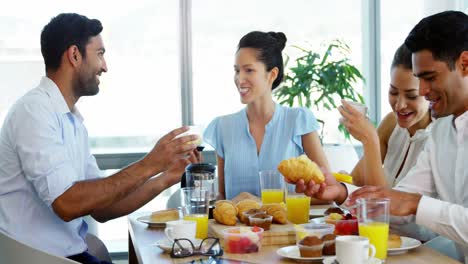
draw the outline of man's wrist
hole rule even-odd
[[[339,181],[338,185],[340,189],[338,197],[335,200],[336,203],[338,204],[342,204],[347,199],[348,195],[348,191],[346,185],[340,182]]]

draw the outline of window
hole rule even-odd
[[[102,34],[106,50],[105,56],[108,64],[109,73],[104,73],[101,79],[100,92],[97,96],[80,98],[78,106],[84,118],[89,134],[91,146],[94,153],[112,153],[144,151],[152,147],[155,140],[170,130],[181,125],[181,106],[180,102],[178,42],[178,1],[135,0],[131,4],[121,5],[89,0],[80,1],[80,5],[67,1],[58,1],[46,0],[39,2],[31,1],[27,3],[28,8],[24,8],[24,2],[11,2],[0,9],[0,92],[0,125],[12,103],[29,90],[36,86],[44,74],[44,65],[40,50],[40,34],[43,27],[54,16],[63,12],[74,12],[99,19],[104,27]],[[127,219],[123,217],[99,226],[99,234],[111,251],[127,250]],[[151,211],[164,208],[168,197],[175,190],[171,189],[141,209]]]
[[[288,40],[283,54],[289,55],[292,64],[296,50],[291,45],[310,47],[320,50],[331,40],[337,38],[344,40],[352,49],[351,57],[352,63],[361,69],[362,54],[361,1],[316,1],[296,0],[287,2],[267,0],[253,1],[244,0],[228,1],[204,0],[206,1],[193,1],[192,5],[193,49],[193,89],[194,119],[195,123],[207,125],[212,119],[218,116],[236,112],[246,106],[240,103],[239,95],[233,81],[234,72],[233,68],[236,49],[240,38],[247,33],[254,30],[269,31],[280,31],[285,33]],[[343,137],[337,130],[339,115],[338,111],[326,114],[313,109],[314,115],[326,121],[326,129],[325,142],[340,142]]]
[[[388,91],[390,80],[390,68],[394,53],[398,47],[402,44],[409,33],[418,22],[423,18],[430,15],[447,10],[468,10],[468,1],[465,0],[464,6],[459,6],[457,1],[420,0],[411,1],[398,0],[393,1],[381,1],[381,77],[381,117],[383,117],[392,110],[388,102]]]
[[[25,9],[21,3],[12,2],[2,7],[0,15],[5,22],[0,25],[0,67],[2,78],[0,85],[2,96],[0,100],[0,116],[4,116],[11,103],[37,84],[44,73],[43,60],[40,51],[40,33],[44,25],[54,16],[62,12],[75,12],[101,20],[104,27],[102,34],[106,48],[106,58],[109,70],[101,79],[100,94],[92,97],[82,97],[77,105],[85,118],[92,146],[96,152],[126,152],[146,150],[150,147],[156,138],[181,124],[181,115],[178,61],[178,1],[161,1],[139,0],[127,5],[112,5],[111,9],[107,4],[90,0],[86,0],[76,7],[69,2],[43,1],[39,3],[27,3],[37,7]]]

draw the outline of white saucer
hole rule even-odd
[[[156,242],[155,245],[162,249],[165,252],[170,252],[172,249],[173,242],[172,242],[167,239],[161,239]],[[203,241],[200,239],[194,239],[196,240],[192,241],[194,245],[194,247],[198,248],[201,245],[199,244]]]
[[[406,253],[408,250],[419,247],[421,244],[422,243],[418,240],[412,238],[401,236],[402,242],[402,244],[400,248],[388,248],[387,251],[387,255],[397,255]]]
[[[316,261],[318,262],[327,259],[334,258],[334,256],[311,257],[301,257],[298,246],[287,246],[285,247],[280,248],[276,251],[278,255],[279,255],[286,258],[293,259],[299,261],[308,261],[306,262],[312,261]]]
[[[332,256],[334,257],[327,258],[323,260],[323,264],[339,264],[336,260],[335,262],[336,257]],[[362,264],[380,264],[383,262],[380,259],[373,257],[366,262]]]

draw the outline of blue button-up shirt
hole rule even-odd
[[[231,199],[241,192],[248,192],[260,196],[259,171],[264,170],[276,170],[279,163],[283,160],[303,154],[304,150],[302,144],[302,136],[309,133],[316,131],[320,128],[318,123],[315,117],[311,111],[305,108],[294,108],[286,107],[276,104],[274,113],[272,118],[265,127],[265,133],[259,154],[257,151],[257,146],[253,137],[250,132],[246,109],[245,108],[236,113],[215,118],[204,131],[204,140],[214,148],[217,155],[224,159],[224,171],[225,193],[226,199]]]
[[[15,103],[6,117],[0,133],[0,231],[8,234],[21,242],[40,250],[61,256],[68,256],[81,253],[87,249],[84,238],[88,227],[81,217],[68,222],[64,221],[56,215],[51,206],[55,199],[61,195],[77,181],[99,177],[100,172],[98,168],[94,157],[90,154],[87,131],[83,124],[83,120],[77,110],[70,111],[60,91],[54,82],[47,77],[43,77],[38,87],[30,91]]]

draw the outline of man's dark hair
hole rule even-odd
[[[405,41],[406,45],[412,53],[413,53],[423,50],[427,50],[431,52],[434,59],[446,62],[450,70],[454,70],[456,61],[462,52],[468,50],[468,17],[465,13],[457,11],[446,11],[422,19],[411,31]]]
[[[76,45],[84,59],[86,56],[86,46],[90,38],[99,35],[103,28],[101,22],[96,19],[89,19],[85,16],[74,13],[62,13],[52,19],[43,29],[41,35],[41,52],[45,62],[46,70],[54,70],[58,69],[61,63],[62,54],[72,45]]]
[[[391,69],[392,69],[396,67],[403,67],[403,68],[408,70],[412,70],[412,55],[411,51],[407,48],[405,44],[402,44],[396,51],[394,55],[393,60],[391,65]]]
[[[284,73],[282,53],[281,53],[285,46],[287,40],[285,34],[281,32],[270,32],[252,31],[241,38],[238,45],[238,50],[241,48],[253,48],[258,50],[258,54],[257,59],[262,62],[266,65],[266,70],[271,71],[275,66],[279,69],[277,78],[274,81],[272,85],[272,90],[276,88],[282,81]]]

